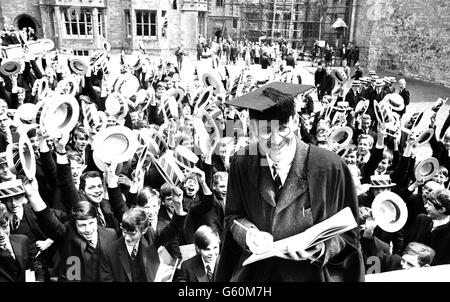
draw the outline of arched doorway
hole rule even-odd
[[[20,16],[17,19],[17,26],[19,29],[20,30],[24,27],[31,27],[36,33],[37,29],[37,26],[35,22],[31,16],[25,14]]]

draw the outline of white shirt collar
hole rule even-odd
[[[446,218],[439,220],[433,220],[433,226],[432,230],[433,230],[438,227],[446,224],[450,222],[450,216],[447,216]]]
[[[10,212],[10,216],[11,222],[14,216],[14,214],[16,214],[20,221],[23,219],[24,211],[23,206],[21,207],[19,207],[17,211],[17,213],[11,213]]]
[[[127,250],[129,255],[131,256],[134,246],[130,246],[125,243]],[[135,244],[138,246],[139,246],[140,240],[139,238],[139,241]]]
[[[276,163],[278,175],[280,176],[281,182],[283,186],[287,177],[293,161],[296,151],[296,139],[293,139],[290,145],[286,147],[285,155],[283,157],[280,161]],[[270,171],[273,178],[275,177],[272,167],[273,166],[275,162],[267,155],[266,154],[267,162],[268,162]]]
[[[98,240],[98,232],[94,232],[93,235],[93,237],[92,242],[93,242],[95,247],[97,246]]]
[[[204,267],[205,273],[207,273],[206,265],[208,265],[211,269],[212,274],[214,274],[215,265],[215,261],[211,263],[206,263],[203,258],[204,257],[201,257]]]

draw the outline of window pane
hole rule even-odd
[[[151,15],[151,23],[156,23],[156,12],[152,12]]]
[[[149,25],[148,24],[144,24],[144,36],[149,36]]]
[[[149,23],[149,14],[147,13],[143,13],[143,23]]]
[[[156,26],[157,25],[153,24],[151,26],[151,36],[156,36]]]
[[[71,23],[72,33],[74,35],[78,35],[78,33],[77,22],[73,22]]]
[[[140,36],[142,36],[142,25],[141,24],[137,24],[136,27],[137,31],[137,35]]]
[[[84,35],[82,36],[86,35],[86,32],[85,23],[81,23],[79,24],[80,26],[80,35]]]
[[[136,21],[137,23],[141,23],[142,21],[142,13],[138,12],[136,12]]]

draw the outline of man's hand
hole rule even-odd
[[[117,169],[117,165],[116,163],[112,163],[108,165],[107,164],[106,175],[106,182],[109,188],[114,188],[118,187],[118,182],[119,178],[115,173],[116,167]]]
[[[286,247],[287,251],[287,252],[278,256],[282,257],[282,258],[296,261],[300,261],[308,259],[314,261],[321,257],[325,251],[325,245],[323,242],[309,248],[309,249],[304,250],[304,249],[298,247],[297,243],[294,243],[290,244]]]
[[[246,233],[246,244],[250,251],[255,254],[262,254],[272,250],[273,246],[273,236],[269,233],[260,231],[255,228],[250,228]]]
[[[39,195],[39,189],[37,180],[35,178],[31,180],[29,179],[24,179],[23,181],[23,185],[25,192],[26,195],[29,199],[35,196],[36,194]]]
[[[183,191],[179,188],[178,187],[174,187],[173,189],[172,187],[172,198],[174,209],[176,214],[180,216],[184,216],[188,214],[183,210]]]
[[[52,245],[54,241],[49,238],[45,240],[40,240],[36,241],[36,246],[39,251],[42,252],[46,250]]]
[[[55,149],[57,153],[66,153],[66,146],[68,142],[69,138],[69,134],[63,133],[61,137],[62,138],[55,139],[54,146],[55,144]]]

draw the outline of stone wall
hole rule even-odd
[[[368,0],[359,2],[355,16],[355,44],[361,48],[361,63],[368,68],[395,72],[410,77],[444,85],[450,86],[450,2],[446,0]]]

